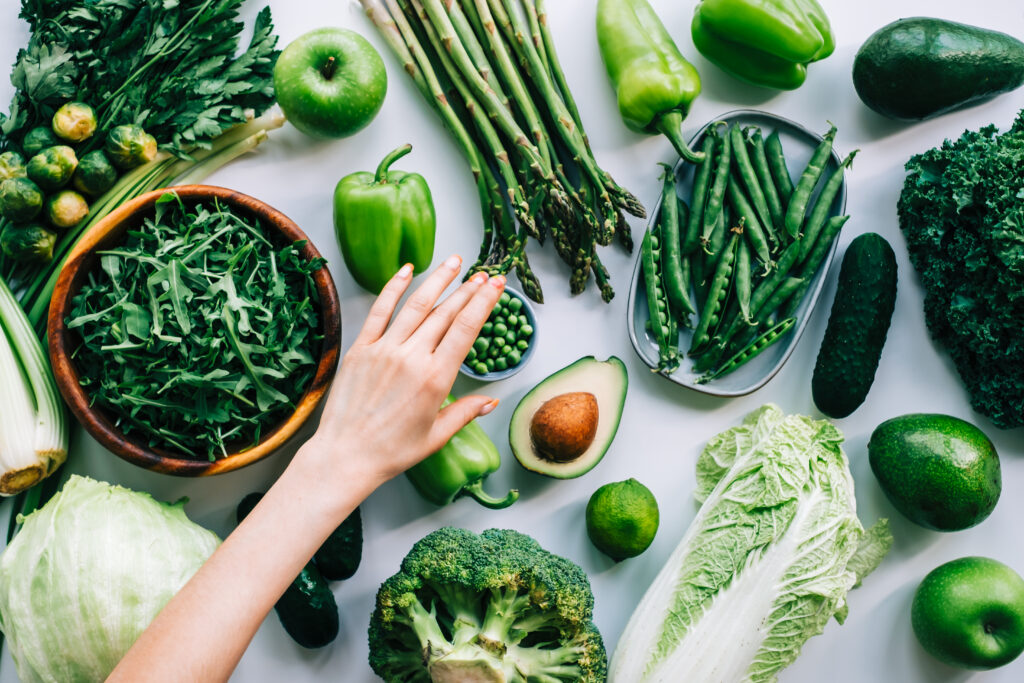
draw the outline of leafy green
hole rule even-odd
[[[253,36],[246,50],[236,56],[242,24],[236,20],[242,0],[22,0],[21,16],[30,24],[31,36],[27,48],[20,50],[10,78],[17,91],[8,116],[0,116],[0,150],[21,141],[31,128],[49,124],[56,110],[70,100],[87,103],[96,111],[100,132],[121,124],[139,124],[160,141],[162,148],[184,157],[192,148],[209,146],[209,140],[246,120],[246,110],[265,111],[273,102],[272,70],[278,54],[268,7],[256,17]],[[99,134],[84,144],[88,150],[104,142]]]
[[[853,482],[837,428],[828,422],[783,414],[776,406],[767,405],[748,415],[741,426],[723,432],[709,442],[697,462],[697,500],[703,503],[693,523],[631,617],[613,658],[609,680],[624,683],[663,681],[743,681],[747,683],[772,683],[782,669],[795,661],[805,640],[821,632],[830,619],[845,619],[847,593],[880,562],[893,542],[884,520],[866,532],[856,515]]]
[[[925,289],[925,317],[932,337],[949,352],[970,395],[971,405],[1001,429],[1024,425],[1024,275],[1024,111],[1009,130],[1001,135],[994,125],[963,134],[956,142],[946,141],[942,146],[912,157],[906,165],[908,173],[898,206],[900,225],[907,242],[910,259]]]
[[[323,266],[322,259],[307,262],[301,254],[302,241],[279,248],[268,239],[257,222],[242,217],[216,202],[211,206],[188,206],[171,191],[158,200],[154,213],[117,248],[100,252],[100,265],[74,299],[68,326],[83,339],[74,356],[83,386],[98,405],[112,413],[124,433],[141,432],[152,446],[168,447],[197,458],[227,453],[231,446],[256,444],[266,427],[272,427],[290,412],[315,373],[320,344],[318,299],[311,273]]]

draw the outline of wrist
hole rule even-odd
[[[385,481],[369,466],[372,460],[370,455],[357,450],[356,445],[344,440],[329,442],[315,436],[300,447],[281,478],[302,489],[302,496],[320,511],[341,521]]]

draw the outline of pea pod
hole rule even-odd
[[[747,200],[737,182],[730,182],[728,188],[728,195],[731,205],[736,212],[743,225],[743,232],[760,260],[767,265],[771,263],[769,247],[763,230],[753,209]]]
[[[808,218],[801,241],[802,245],[801,252],[801,261],[809,256],[818,235],[825,223],[834,200],[844,181],[845,169],[851,166],[854,158],[859,150],[854,150],[843,161],[826,182]]]
[[[697,379],[697,384],[704,384],[719,378],[734,371],[754,358],[783,337],[795,324],[795,318],[790,317],[780,321],[760,334],[726,361],[713,372],[704,375]]]
[[[675,171],[669,166],[665,165],[665,172],[663,176],[663,190],[659,218],[662,241],[661,266],[663,282],[672,313],[678,321],[696,312],[689,297],[689,282],[684,280],[684,272],[682,266],[681,248],[679,228],[680,224],[680,203],[676,192]]]
[[[714,156],[715,144],[714,136],[706,135],[703,140],[701,152],[705,157],[696,170],[693,182],[689,216],[686,234],[683,244],[683,255],[690,254],[698,248],[702,232],[701,230],[707,199],[709,182],[713,165],[716,161]]]
[[[641,246],[641,264],[647,296],[650,330],[654,337],[659,350],[659,360],[658,371],[670,373],[678,369],[678,355],[674,332],[674,318],[669,312],[669,305],[662,286],[659,270],[660,248],[658,237],[655,233],[656,228],[646,230]]]
[[[783,211],[787,210],[794,188],[785,159],[778,130],[774,130],[765,141],[767,159],[778,194]]]
[[[829,219],[818,238],[809,256],[802,266],[800,273],[804,279],[804,283],[786,303],[781,312],[779,317],[788,317],[794,314],[811,282],[812,277],[826,257],[828,250],[846,222],[849,220],[849,216],[836,216]]]
[[[702,242],[706,245],[721,213],[726,190],[729,183],[729,172],[731,164],[731,138],[727,135],[719,139],[718,163],[715,171],[713,183],[710,189],[703,218]]]
[[[728,291],[728,286],[731,280],[739,235],[734,231],[719,259],[714,272],[706,301],[696,328],[693,335],[689,353],[695,355],[702,352],[708,344],[710,340],[709,330],[718,324]]]
[[[729,132],[733,154],[734,167],[751,200],[760,222],[767,228],[770,236],[774,242],[774,230],[765,195],[762,189],[747,149],[743,134],[738,124],[734,124]]]
[[[785,218],[785,227],[790,236],[795,237],[799,234],[803,223],[810,197],[830,157],[837,128],[833,125],[816,148],[792,194]]]
[[[769,167],[765,145],[760,128],[755,126],[746,130],[751,131],[748,139],[752,154],[751,159],[754,171],[764,195],[770,217],[775,233],[781,237],[787,235],[784,229],[784,210],[774,181]]]
[[[738,245],[734,281],[734,291],[740,312],[746,320],[750,320],[751,316],[750,308],[751,294],[751,253],[749,247],[744,241]]]
[[[764,325],[769,321],[773,313],[797,291],[806,280],[805,278],[793,277],[788,277],[776,288],[768,298],[757,314],[756,319],[759,325]]]

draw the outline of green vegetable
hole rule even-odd
[[[89,105],[82,102],[68,102],[60,107],[55,113],[52,120],[52,130],[62,140],[73,143],[80,143],[91,137],[97,128],[97,120],[95,112]]]
[[[347,175],[338,182],[334,192],[334,221],[335,233],[348,269],[360,287],[378,294],[404,263],[412,263],[417,274],[429,267],[433,255],[436,221],[430,189],[422,175],[389,169],[391,164],[411,151],[412,145],[404,145],[388,154],[379,164],[375,173],[359,172]]]
[[[530,681],[600,683],[606,680],[607,658],[603,641],[592,620],[594,599],[587,576],[575,563],[543,550],[533,538],[515,531],[491,529],[479,534],[446,526],[418,541],[402,561],[400,571],[385,581],[379,588],[369,630],[369,662],[375,673],[388,683],[426,683],[441,681]]]
[[[683,256],[691,254],[698,248],[702,230],[711,172],[717,161],[714,157],[715,139],[714,135],[706,135],[703,140],[701,153],[705,156],[695,173],[692,186],[690,209],[686,231],[682,246],[682,252]]]
[[[302,647],[313,649],[326,646],[337,637],[339,630],[339,616],[336,601],[327,583],[315,564],[311,561],[305,565],[298,575],[289,585],[273,607],[283,627],[292,639]],[[263,493],[252,493],[241,500],[236,509],[236,520],[239,524],[255,507],[262,497]]]
[[[44,190],[51,191],[59,189],[69,182],[77,166],[78,162],[75,152],[71,147],[64,145],[59,145],[44,150],[29,160],[26,167],[28,177]]]
[[[89,207],[85,199],[77,192],[70,190],[62,190],[48,198],[46,205],[46,215],[52,225],[58,228],[65,229],[72,227],[84,219],[88,213]]]
[[[54,134],[50,125],[35,127],[26,133],[22,143],[22,148],[26,156],[30,158],[41,152],[47,148],[60,145],[62,141]]]
[[[518,490],[513,489],[503,498],[495,498],[483,491],[483,483],[487,476],[498,470],[501,464],[500,455],[496,447],[481,427],[474,421],[462,428],[438,451],[408,470],[406,476],[423,498],[436,505],[443,506],[462,496],[470,496],[482,505],[492,509],[501,509],[513,504],[519,497]],[[449,394],[441,408],[454,402],[455,398]]]
[[[174,504],[157,503],[150,495],[73,475],[49,504],[25,518],[23,528],[0,557],[0,627],[5,635],[21,681],[103,681],[151,621],[218,547],[219,538],[186,518],[183,499]]]
[[[729,180],[729,172],[732,154],[731,145],[731,137],[727,135],[718,138],[717,124],[711,127],[710,135],[717,137],[716,148],[717,163],[704,212],[701,242],[708,253],[715,254],[716,250],[712,249],[708,252],[708,244],[721,215],[726,191]]]
[[[917,120],[933,117],[1013,90],[1024,84],[1024,42],[1004,33],[936,18],[916,17],[897,20],[876,31],[859,49],[854,59],[853,80],[857,93],[866,105],[883,116],[896,119]]]
[[[50,261],[53,257],[53,251],[57,237],[55,233],[41,226],[33,224],[24,225],[8,225],[0,235],[0,250],[5,255],[11,258],[22,262],[43,263]]]
[[[104,150],[110,161],[119,169],[127,170],[149,162],[155,158],[157,151],[157,141],[153,136],[145,132],[140,126],[126,124],[114,128],[107,135]]]
[[[873,382],[895,305],[897,286],[897,267],[894,253],[887,241],[875,233],[864,233],[853,240],[847,248],[840,270],[837,288],[830,315],[812,378],[812,393],[815,404],[824,414],[836,418],[846,417],[862,404]]]
[[[814,206],[808,215],[800,238],[801,242],[801,249],[800,262],[808,258],[816,242],[819,234],[829,218],[833,203],[845,180],[845,170],[852,166],[852,162],[859,150],[853,150],[841,163],[824,184],[817,198]]]
[[[642,554],[654,540],[659,524],[659,512],[657,502],[650,490],[635,479],[631,478],[625,481],[606,484],[595,491],[589,499],[585,513],[587,533],[592,543],[602,552],[617,562]]]
[[[893,542],[884,519],[866,532],[857,518],[852,477],[840,444],[843,436],[832,424],[800,416],[787,416],[770,404],[748,415],[742,425],[719,434],[708,443],[697,462],[696,499],[702,503],[695,519],[628,622],[612,659],[610,681],[741,681],[769,683],[798,656],[804,641],[822,631],[833,616],[842,623],[847,613],[847,593],[878,565]]]
[[[0,153],[0,183],[11,178],[26,177],[27,173],[25,166],[24,159],[17,152],[11,151]]]
[[[648,308],[650,331],[658,348],[658,371],[670,374],[679,368],[678,331],[676,318],[671,312],[668,298],[664,288],[662,274],[664,254],[659,226],[655,225],[646,231],[641,244],[641,265]]]
[[[620,114],[627,127],[634,131],[650,133],[659,132],[666,135],[682,159],[699,164],[704,157],[687,146],[680,129],[692,103],[701,92],[700,77],[695,68],[682,55],[660,19],[646,0],[599,0],[597,4],[597,37],[602,58],[615,90]]]
[[[663,176],[663,186],[661,206],[659,216],[661,242],[663,249],[661,262],[662,278],[671,311],[677,320],[686,321],[696,311],[689,297],[690,282],[687,271],[683,266],[681,251],[680,222],[687,222],[688,212],[681,217],[679,212],[687,210],[684,204],[681,208],[676,190],[675,171],[666,164]]]
[[[1024,288],[1024,260],[1014,226],[1024,225],[1024,174],[1024,112],[1007,132],[999,134],[994,126],[963,134],[960,139],[911,158],[906,165],[908,173],[898,205],[900,226],[906,240],[911,261],[925,289],[925,319],[934,340],[949,352],[969,393],[972,407],[1005,429],[1024,425],[1024,340],[1021,305]]]
[[[120,247],[99,251],[99,269],[90,273],[72,305],[67,324],[83,341],[74,354],[82,385],[126,434],[138,433],[150,445],[198,458],[212,459],[234,448],[256,444],[263,434],[291,412],[313,376],[319,354],[319,305],[311,274],[324,264],[300,256],[301,242],[281,247],[270,242],[258,222],[243,218],[217,203],[187,205],[169,191]]]
[[[781,206],[784,211],[788,209],[788,204],[794,188],[785,159],[778,130],[774,130],[765,141],[766,151],[769,167],[779,195]]]
[[[27,177],[17,177],[0,182],[0,215],[14,223],[21,223],[30,221],[40,214],[43,204],[44,196],[38,185]]]
[[[463,364],[477,374],[482,375],[497,370],[503,370],[517,366],[522,360],[524,353],[529,347],[533,329],[529,322],[529,317],[523,311],[523,301],[506,290],[492,311]],[[494,355],[503,354],[505,358],[495,359],[494,367],[488,368],[485,362],[479,362],[477,356],[485,353]]]
[[[807,64],[826,58],[834,51],[835,43],[827,16],[816,0],[700,0],[690,27],[694,45],[707,59],[739,79],[761,86],[789,90],[797,88],[805,81]]]
[[[328,537],[314,555],[313,561],[323,577],[329,581],[349,579],[355,574],[361,561],[363,542],[362,522],[360,509],[357,507]]]
[[[785,227],[790,236],[794,238],[800,236],[811,195],[830,159],[834,140],[837,133],[837,129],[833,124],[815,150],[791,195],[785,217]]]
[[[719,365],[715,371],[699,377],[697,382],[701,384],[709,382],[733,371],[747,363],[776,342],[783,338],[795,324],[795,318],[789,317],[772,326],[764,331],[731,357]]]
[[[95,197],[102,195],[112,188],[117,180],[118,174],[116,169],[102,150],[94,150],[83,155],[73,176],[72,183],[77,191]]]

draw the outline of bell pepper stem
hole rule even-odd
[[[482,505],[491,509],[502,509],[508,507],[518,500],[519,494],[518,489],[513,489],[503,498],[495,498],[486,493],[483,489],[483,480],[478,480],[465,486],[460,494],[470,496]]]
[[[397,160],[411,152],[412,148],[412,144],[406,144],[394,150],[384,157],[378,166],[375,173],[375,183],[380,184],[385,184],[389,181],[387,174],[390,166]]]
[[[681,158],[691,163],[698,164],[704,160],[704,152],[693,152],[686,143],[682,136],[681,127],[684,118],[682,112],[674,110],[659,116],[654,123],[654,128],[667,137]]]

